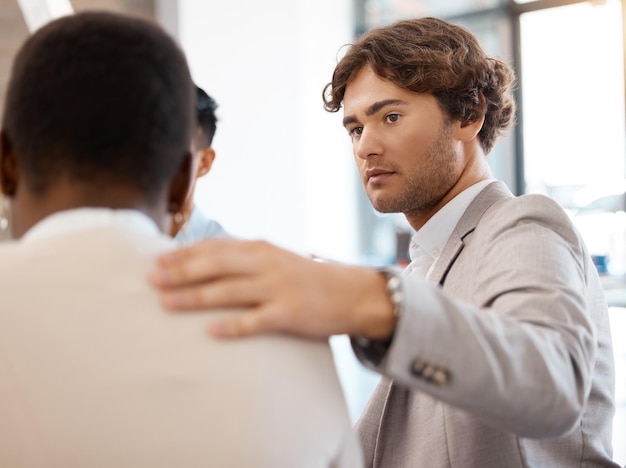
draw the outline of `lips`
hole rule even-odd
[[[369,183],[376,183],[381,182],[388,177],[394,174],[396,172],[382,169],[374,168],[375,169],[370,169],[365,172],[366,178]]]

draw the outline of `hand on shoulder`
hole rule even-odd
[[[211,323],[208,332],[215,337],[230,338],[276,332],[321,339],[338,334],[346,334],[377,339],[389,336],[395,325],[393,306],[387,294],[385,277],[376,271],[365,268],[329,263],[321,263],[275,246],[265,241],[246,241],[231,239],[209,239],[165,254],[159,258],[156,268],[150,275],[150,280],[160,291],[163,307],[173,311],[195,311],[230,308],[247,309],[245,314],[235,314]]]

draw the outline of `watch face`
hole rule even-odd
[[[401,272],[393,268],[383,268],[378,271],[384,275],[387,281],[386,286],[389,297],[394,307],[394,313],[398,318],[404,301],[404,293],[402,287]]]

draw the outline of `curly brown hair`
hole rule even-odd
[[[479,134],[481,144],[486,153],[491,151],[497,137],[512,124],[516,108],[512,93],[515,76],[510,66],[498,59],[487,57],[474,36],[464,28],[439,19],[427,17],[418,19],[404,20],[366,33],[355,42],[336,66],[331,82],[326,85],[323,92],[324,108],[330,112],[336,112],[341,108],[346,87],[363,67],[370,66],[378,76],[412,92],[433,94],[441,106],[452,118],[473,122],[484,114],[485,121]]]

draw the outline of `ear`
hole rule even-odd
[[[18,164],[14,154],[13,147],[7,134],[3,130],[0,134],[0,187],[2,194],[11,199],[16,193],[19,180]]]
[[[476,119],[472,120],[464,120],[460,122],[459,131],[458,136],[460,140],[466,142],[471,140],[476,137],[482,128],[485,120],[486,102],[484,96],[480,93],[479,98],[482,105],[482,110],[480,114]]]
[[[178,213],[183,207],[189,191],[192,182],[196,175],[192,173],[193,169],[193,157],[190,151],[186,152],[177,172],[172,180],[169,187],[168,202],[168,212],[172,214]]]
[[[199,158],[197,170],[196,175],[197,178],[201,177],[207,174],[210,170],[214,161],[216,154],[213,148],[209,146],[200,151],[198,157]]]
[[[459,140],[466,142],[471,140],[477,137],[484,123],[485,117],[483,112],[476,120],[470,121],[465,120],[461,121],[459,126],[457,135]]]

